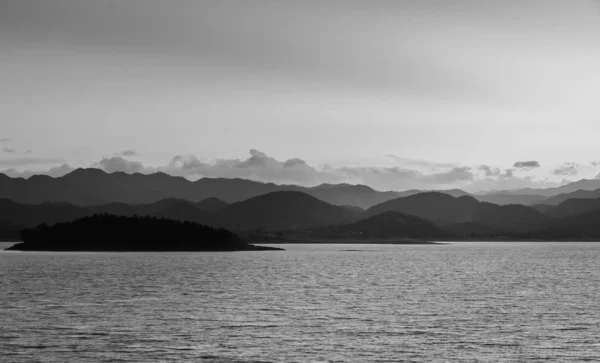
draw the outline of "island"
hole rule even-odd
[[[77,219],[71,222],[59,223],[50,226],[43,224],[31,229],[26,229],[21,232],[21,242],[6,249],[8,250],[31,251],[113,251],[117,252],[150,251],[159,252],[182,251],[250,251],[283,250],[279,248],[251,245],[229,230],[211,227],[191,222],[185,222],[147,216],[143,217],[137,216],[129,217],[104,214],[97,214]]]

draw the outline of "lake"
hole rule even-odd
[[[288,251],[213,253],[64,253],[0,252],[0,362],[25,362],[240,362],[536,362],[599,361],[600,353],[600,243],[459,243],[444,245],[280,245]]]

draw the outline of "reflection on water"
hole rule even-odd
[[[189,253],[38,253],[0,252],[0,362],[139,362],[160,361],[241,362],[375,362],[420,361],[427,362],[466,361],[514,362],[529,361],[598,361],[600,354],[600,309],[596,308],[600,293],[600,244],[569,243],[458,243],[441,246],[309,245],[284,246],[283,252]]]

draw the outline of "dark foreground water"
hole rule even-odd
[[[282,252],[191,253],[39,253],[0,252],[0,362],[324,362],[535,362],[600,361],[600,243],[456,243],[442,246],[290,245]],[[366,251],[341,251],[356,248]]]

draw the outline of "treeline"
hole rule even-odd
[[[50,226],[43,224],[31,229],[26,229],[21,232],[22,244],[16,245],[14,249],[29,250],[46,250],[133,251],[229,251],[249,249],[248,244],[233,233],[225,229],[219,229],[190,222],[184,222],[152,217],[128,217],[105,214],[98,214],[93,216],[81,218],[70,222],[60,223]]]

